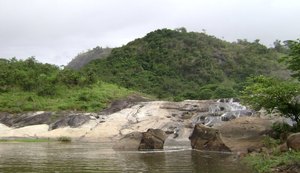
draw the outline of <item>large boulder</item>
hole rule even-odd
[[[114,144],[113,149],[118,150],[137,150],[156,149],[163,149],[164,144],[165,140],[167,137],[166,133],[162,130],[158,129],[148,129],[147,132],[133,132],[129,134],[126,135],[122,138],[116,143]]]
[[[300,151],[300,132],[296,133],[295,133],[288,136],[287,141],[287,147],[297,151]]]
[[[272,129],[272,121],[269,120],[256,117],[240,117],[242,118],[234,119],[235,120],[225,122],[220,125],[216,127],[220,132],[222,141],[223,141],[225,145],[229,147],[231,151],[236,152],[246,152],[249,150],[247,149],[255,150],[260,148],[263,147],[265,138],[271,131]]]
[[[191,145],[193,149],[203,150],[208,151],[218,151],[227,152],[231,151],[223,142],[220,137],[220,135],[219,130],[212,128],[199,124],[195,126],[191,136],[189,138],[191,141]]]
[[[138,150],[143,136],[142,132],[133,132],[131,133],[126,135],[122,138],[116,143],[113,145],[113,149],[118,150]]]
[[[139,147],[139,150],[152,149],[163,149],[164,143],[167,137],[166,133],[162,130],[160,129],[148,129],[147,132],[142,133],[143,136]]]

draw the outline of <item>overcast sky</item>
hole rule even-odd
[[[75,56],[79,53],[86,50],[97,46],[107,47],[116,47],[124,45],[130,41],[143,36],[149,32],[161,28],[168,28],[172,29],[180,27],[184,27],[189,31],[201,32],[204,28],[208,34],[230,41],[234,41],[237,39],[247,39],[251,41],[259,38],[263,44],[270,46],[277,39],[282,40],[295,39],[300,38],[300,0],[0,0],[0,58],[7,58],[15,57],[20,58],[26,58],[30,56],[34,56],[41,62],[59,65],[65,65]]]

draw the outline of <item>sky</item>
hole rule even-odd
[[[39,62],[61,65],[65,65],[73,59],[77,54],[93,48],[97,46],[106,47],[118,47],[126,44],[134,39],[143,37],[148,33],[157,29],[166,28],[173,29],[181,27],[185,27],[188,31],[201,32],[205,31],[206,33],[231,42],[240,39],[246,39],[250,41],[257,39],[267,46],[271,46],[276,39],[283,40],[294,40],[300,38],[300,0],[0,0],[0,58],[10,58],[15,57],[19,59],[24,59],[33,55]]]

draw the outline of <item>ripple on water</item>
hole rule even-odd
[[[70,172],[77,173],[111,172],[157,172],[161,173],[184,172],[223,173],[240,173],[250,173],[250,170],[245,170],[235,158],[229,154],[205,153],[192,150],[188,148],[180,147],[169,147],[164,150],[156,151],[115,151],[111,149],[111,144],[105,143],[73,143],[69,144],[51,143],[0,143],[0,173],[30,173],[38,172],[51,173],[68,173]]]

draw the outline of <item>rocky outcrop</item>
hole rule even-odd
[[[78,127],[84,124],[90,120],[91,116],[98,117],[92,113],[87,113],[65,112],[47,112],[41,111],[39,112],[30,112],[21,114],[17,114],[1,113],[0,116],[0,123],[1,123],[9,127],[18,128],[20,128],[28,126],[45,124],[49,125],[49,130],[52,130],[68,126],[74,128]]]
[[[64,116],[55,122],[50,125],[49,130],[52,130],[60,128],[69,126],[70,127],[74,128],[78,127],[82,125],[90,120],[90,116],[85,115],[81,114],[73,114],[66,116]]]
[[[139,148],[139,150],[152,149],[163,149],[164,143],[167,137],[167,136],[164,131],[163,131],[159,129],[148,129],[147,132],[143,132],[142,135],[142,139]]]
[[[264,119],[256,117],[240,117],[242,118],[235,119],[231,121],[225,122],[220,125],[215,127],[220,131],[222,141],[223,141],[225,145],[229,147],[231,151],[238,152],[243,152],[247,153],[248,149],[255,150],[260,148],[263,146],[263,142],[266,136],[270,133],[272,124],[272,122],[266,119]]]
[[[119,111],[123,109],[131,107],[139,102],[144,102],[149,101],[149,99],[142,97],[138,95],[132,95],[120,100],[116,100],[111,103],[108,108],[107,108],[100,112],[101,115],[109,115]]]
[[[194,148],[206,150],[224,151],[228,151],[227,147],[233,151],[246,150],[252,146],[260,145],[264,135],[267,134],[272,122],[261,118],[255,118],[247,117],[238,118],[245,111],[244,107],[230,100],[225,101],[207,100],[188,100],[180,102],[156,101],[147,101],[143,98],[136,96],[130,96],[124,100],[120,100],[111,104],[111,107],[99,113],[63,112],[35,112],[19,114],[0,114],[0,137],[36,137],[55,138],[61,136],[67,136],[81,140],[92,141],[118,141],[115,148],[136,150],[141,149],[148,149],[163,148],[164,143],[168,146],[175,146],[177,145],[189,147],[190,143],[189,137],[193,132],[195,125],[201,124],[205,127],[212,126],[211,135],[207,138],[207,134],[203,135],[200,143],[201,147],[195,146]],[[227,112],[233,112],[237,119],[226,121],[222,121],[222,115]],[[157,133],[157,131],[147,129],[159,129],[162,131]],[[197,143],[198,139],[192,139],[192,143]],[[166,134],[168,134],[168,138],[166,139]],[[198,132],[194,131],[195,135]],[[224,143],[226,147],[222,145]]]
[[[21,114],[15,114],[1,113],[0,116],[0,123],[1,123],[7,126],[12,127],[18,128],[33,125],[46,124],[50,124],[52,119],[51,118],[51,117],[53,113],[49,112],[45,112],[41,111],[42,112],[37,112]]]
[[[288,136],[287,140],[286,144],[287,142],[287,147],[297,151],[300,151],[300,131],[299,133],[295,133]]]
[[[199,124],[194,127],[194,130],[192,134],[189,138],[191,141],[191,145],[193,149],[211,151],[220,151],[227,152],[231,151],[223,142],[220,137],[220,135],[219,130],[212,128],[208,127]]]
[[[113,149],[118,150],[138,150],[157,149],[163,149],[164,143],[167,136],[164,131],[163,131],[159,129],[149,129],[145,132],[133,132],[129,134],[126,135],[117,142],[115,144],[113,147]]]

